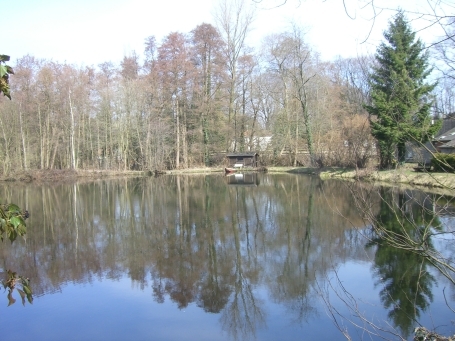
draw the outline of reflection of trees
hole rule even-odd
[[[317,268],[322,264],[315,259],[312,259],[312,247],[311,236],[314,216],[313,215],[316,179],[312,178],[309,182],[305,181],[303,186],[297,177],[295,187],[290,189],[297,194],[289,196],[296,199],[290,202],[289,209],[282,213],[287,216],[292,211],[296,211],[298,215],[298,220],[294,221],[284,219],[281,227],[282,233],[282,237],[285,242],[282,256],[275,258],[275,262],[272,274],[276,273],[276,279],[270,281],[271,289],[275,299],[286,304],[296,315],[296,320],[301,321],[308,317],[314,310],[311,303],[311,298],[315,296],[311,294],[311,287],[315,280],[316,272],[322,270]],[[302,198],[307,196],[308,200],[303,202]],[[297,230],[297,234],[293,231]]]
[[[247,207],[247,196],[244,187],[236,187],[229,192],[229,203],[231,215],[231,229],[235,250],[234,281],[232,298],[223,311],[221,319],[224,328],[235,340],[239,339],[243,340],[255,335],[257,327],[265,323],[264,312],[259,300],[255,296],[253,289],[258,280],[258,270],[255,258],[251,251],[250,232],[250,219]],[[241,241],[241,235],[244,231],[244,237]],[[239,215],[243,213],[242,217]]]
[[[206,232],[207,252],[207,274],[201,278],[201,288],[198,300],[198,305],[202,307],[206,312],[214,313],[218,313],[224,308],[228,301],[231,290],[230,283],[232,283],[231,264],[225,252],[217,247],[217,241],[215,237],[214,225],[210,216],[210,211],[213,209],[212,204],[210,188],[210,182],[205,181],[204,185],[205,191],[205,195],[203,203],[203,211],[204,213],[202,229]]]
[[[419,317],[421,312],[425,311],[432,299],[431,289],[435,281],[434,277],[428,272],[429,261],[417,252],[411,252],[406,248],[399,248],[389,243],[388,238],[379,234],[367,245],[371,246],[375,245],[377,249],[375,256],[375,273],[378,279],[377,283],[383,287],[380,293],[380,297],[386,309],[389,309],[389,317],[396,327],[400,328],[405,337],[409,336],[416,321]],[[392,234],[398,243],[405,245],[420,244],[427,228],[439,228],[439,221],[430,210],[423,210],[421,206],[402,193],[394,194],[383,189],[381,193],[382,199],[379,212],[376,217],[375,224],[381,226],[381,230],[387,231],[388,235]],[[425,239],[426,247],[432,250],[431,239]],[[397,205],[391,205],[394,201]],[[391,209],[395,207],[400,209]]]
[[[0,188],[0,196],[19,205],[28,200],[31,227],[26,242],[18,241],[12,249],[5,245],[3,260],[4,266],[16,269],[31,278],[34,290],[38,295],[61,290],[66,282],[89,282],[94,278],[119,279],[126,274],[137,288],[150,288],[157,303],[171,298],[181,309],[194,302],[207,312],[220,313],[224,327],[239,338],[252,334],[264,322],[265,308],[258,300],[257,288],[267,289],[276,302],[287,305],[300,320],[312,312],[310,298],[312,284],[318,274],[323,275],[332,265],[331,254],[341,262],[348,258],[364,256],[358,246],[353,249],[345,223],[332,208],[337,207],[354,225],[361,226],[362,222],[352,208],[352,199],[337,182],[327,181],[322,183],[318,179],[304,176],[257,174],[261,177],[260,186],[250,187],[227,185],[222,176],[169,176],[145,179],[122,179],[70,185],[29,185],[22,190],[15,184],[15,190],[8,184]],[[333,193],[329,199],[323,195],[323,191]]]

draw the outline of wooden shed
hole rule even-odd
[[[258,153],[252,152],[248,152],[250,153],[244,152],[246,153],[231,153],[226,155],[226,157],[228,161],[228,167],[233,167],[237,168],[244,167],[257,167],[258,163],[258,157],[259,157]]]

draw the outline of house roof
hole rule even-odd
[[[441,149],[448,148],[453,149],[451,148],[455,148],[455,139],[454,139],[438,147]]]
[[[453,128],[449,130],[440,134],[433,139],[433,141],[446,142],[453,141],[455,138],[455,128]]]

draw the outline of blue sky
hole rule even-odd
[[[170,32],[176,31],[187,33],[203,22],[214,23],[212,14],[217,0],[16,0],[12,1],[0,0],[2,11],[2,40],[0,53],[10,55],[13,60],[28,54],[38,58],[42,58],[79,65],[97,65],[108,60],[118,64],[124,55],[128,55],[134,50],[137,54],[143,55],[144,39],[151,35],[155,35],[159,41]],[[291,20],[308,29],[308,41],[321,55],[326,61],[337,55],[349,57],[369,51],[373,52],[380,41],[392,12],[386,10],[381,13],[373,27],[373,31],[367,42],[360,44],[367,36],[372,24],[370,20],[372,13],[370,8],[361,8],[367,0],[345,0],[347,11],[356,19],[350,19],[344,9],[342,0],[300,0],[288,0],[286,5],[275,7],[283,0],[262,0],[253,29],[249,37],[249,44],[258,49],[262,38],[267,34],[284,30]],[[375,0],[376,4],[393,9],[400,6],[406,9],[415,10],[425,6],[427,0]],[[426,30],[420,34],[425,43],[429,44],[435,35]]]

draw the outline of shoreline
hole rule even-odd
[[[392,170],[379,171],[377,170],[352,170],[334,169],[321,171],[319,175],[322,180],[331,179],[338,179],[348,181],[352,181],[359,180],[379,186],[389,186],[419,190],[436,194],[454,196],[455,184],[455,173],[417,172],[405,167]]]
[[[323,180],[330,179],[353,180],[357,180],[384,185],[392,185],[397,186],[406,185],[422,189],[435,189],[452,191],[455,190],[455,174],[451,173],[416,172],[409,166],[391,170],[382,171],[367,169],[357,170],[337,168],[323,168],[323,169],[304,167],[267,167],[267,173],[273,174],[280,173],[303,174],[319,176]],[[0,182],[65,182],[85,179],[89,180],[124,177],[151,177],[156,175],[199,174],[224,173],[224,168],[206,167],[195,168],[165,171],[123,171],[101,170],[43,170],[25,171],[19,172],[13,175],[0,177]]]

